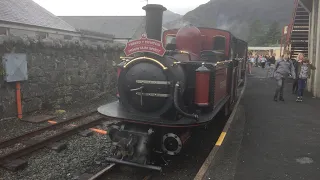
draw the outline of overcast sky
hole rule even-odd
[[[67,15],[99,16],[125,16],[145,15],[145,10],[144,12],[141,8],[146,4],[146,0],[33,0],[49,11],[58,16]],[[161,4],[171,11],[178,13],[182,15],[191,10],[202,4],[207,2],[210,0],[149,0],[149,4]]]

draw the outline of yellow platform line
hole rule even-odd
[[[222,132],[219,137],[219,138],[216,143],[215,145],[217,146],[221,146],[222,143],[226,135],[226,132]]]

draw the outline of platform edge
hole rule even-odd
[[[211,164],[215,158],[216,153],[218,152],[220,147],[223,142],[224,137],[228,134],[228,130],[230,129],[230,125],[233,121],[235,117],[235,115],[237,111],[241,100],[242,100],[247,84],[247,74],[245,77],[245,81],[239,97],[234,107],[232,112],[225,125],[220,135],[219,139],[215,145],[212,149],[207,157],[199,170],[196,175],[194,179],[195,180],[201,180],[203,179]],[[220,138],[223,136],[222,141]]]

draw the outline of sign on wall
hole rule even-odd
[[[2,59],[5,72],[4,76],[4,80],[7,82],[10,82],[23,81],[28,79],[27,66],[27,58],[26,54],[15,53],[11,53],[9,54],[4,54],[3,58]]]

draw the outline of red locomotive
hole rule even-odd
[[[162,14],[166,9],[161,5],[149,4],[142,8],[146,11],[146,35],[142,35],[141,39],[128,42],[124,53],[135,56],[125,58],[118,66],[118,100],[97,108],[100,113],[112,119],[119,120],[119,123],[111,126],[108,133],[115,146],[114,158],[107,158],[112,162],[159,170],[160,167],[149,165],[149,158],[152,150],[172,155],[178,154],[186,141],[190,136],[192,127],[205,125],[214,119],[217,113],[222,110],[228,115],[237,97],[237,87],[243,82],[245,74],[245,65],[247,57],[247,43],[234,37],[230,32],[211,28],[199,28],[192,26],[188,26],[178,29],[165,30],[162,34]]]

